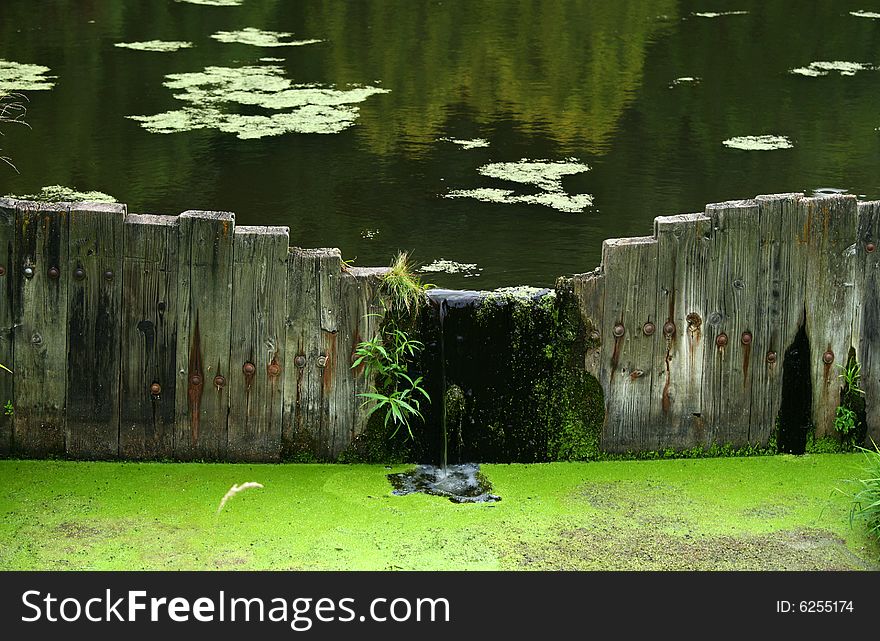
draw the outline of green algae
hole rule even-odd
[[[435,273],[440,272],[452,274],[462,274],[465,278],[470,277],[477,277],[482,270],[476,263],[463,263],[441,258],[435,260],[419,269],[420,273]]]
[[[187,48],[193,48],[193,43],[185,41],[173,41],[152,40],[126,43],[124,42],[114,43],[115,47],[140,51],[157,52],[172,52]]]
[[[36,64],[21,63],[0,59],[0,94],[19,91],[27,91],[48,90],[54,87],[54,81],[58,77],[47,75],[51,68]]]
[[[293,33],[268,31],[250,27],[234,31],[220,31],[211,35],[212,38],[224,43],[235,43],[261,47],[271,47],[300,46],[319,43],[323,40],[317,39],[295,40],[282,40],[287,38],[291,38]]]
[[[58,185],[44,186],[37,194],[19,195],[8,195],[4,197],[41,202],[78,202],[83,201],[94,202],[114,203],[118,201],[113,197],[100,191],[80,191],[69,187]]]
[[[722,144],[730,148],[744,150],[759,150],[757,151],[784,149],[792,148],[793,144],[791,140],[784,136],[772,135],[759,135],[755,136],[740,136],[724,140]]]
[[[836,72],[843,76],[854,76],[858,71],[873,70],[877,70],[873,64],[866,63],[839,61],[817,61],[811,63],[805,67],[791,69],[789,73],[810,77],[828,76],[830,72]]]
[[[223,7],[234,6],[239,6],[243,4],[244,0],[174,0],[177,2],[182,2],[192,4],[210,6],[219,6]]]

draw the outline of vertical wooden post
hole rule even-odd
[[[69,290],[67,376],[67,451],[70,456],[86,458],[109,458],[118,456],[120,356],[122,267],[122,228],[125,211],[125,205],[102,203],[78,203],[71,205],[69,223],[69,260],[61,269]]]
[[[179,274],[177,323],[178,335],[176,355],[178,376],[176,394],[177,415],[174,445],[176,457],[183,459],[224,459],[227,448],[228,382],[231,373],[229,364],[234,222],[234,214],[225,212],[186,211],[179,216],[178,227]]]
[[[125,218],[122,319],[122,366],[120,440],[120,455],[126,459],[170,458],[173,454],[177,373],[176,368],[177,331],[178,245],[177,216],[130,215]]]
[[[657,435],[650,424],[652,376],[654,365],[653,335],[646,335],[643,330],[645,323],[657,324],[656,305],[657,241],[652,237],[606,240],[603,245],[603,268],[605,276],[605,294],[601,340],[605,347],[600,373],[600,380],[605,390],[606,414],[601,442],[603,449],[611,451],[637,451],[654,449]]]
[[[602,327],[605,291],[605,277],[599,268],[592,272],[574,275],[572,285],[573,291],[577,299],[586,334],[585,369],[593,376],[599,380],[600,373],[602,348]]]
[[[852,346],[855,290],[854,283],[858,229],[858,215],[856,198],[850,194],[805,199],[800,200],[800,214],[803,225],[801,237],[806,249],[805,287],[806,331],[811,350],[812,397],[812,416],[817,438],[835,433],[833,424],[842,386],[839,366],[845,366]]]
[[[702,214],[681,215],[655,218],[658,257],[656,277],[657,281],[656,326],[654,337],[654,367],[650,422],[658,434],[657,449],[694,447],[705,442],[705,430],[702,415],[702,383],[705,347],[703,336],[705,316],[703,279],[711,234],[711,220]]]
[[[15,356],[14,441],[16,453],[31,456],[62,455],[65,451],[65,409],[67,372],[68,280],[68,204],[42,204],[20,201],[16,211],[15,257],[12,274],[14,278],[14,297],[16,301],[14,351]]]
[[[289,231],[288,227],[257,227],[243,226],[235,228],[234,241],[233,293],[234,299],[231,338],[231,363],[228,383],[230,406],[228,426],[228,459],[234,460],[266,461],[279,459],[281,452],[283,373],[288,366],[288,359],[285,353],[287,302],[287,262]]]
[[[856,293],[858,317],[854,325],[858,330],[857,357],[861,367],[861,386],[865,393],[867,433],[867,437],[880,445],[880,201],[858,203],[859,228],[856,249],[857,270],[856,275]]]
[[[14,339],[14,252],[15,224],[17,201],[0,198],[0,273],[0,326],[0,363],[13,370],[15,369],[13,345]],[[7,401],[11,402],[14,396],[14,375],[4,370],[0,374],[0,456],[10,455],[13,448],[13,415],[6,412],[5,406]]]
[[[703,418],[707,426],[707,445],[714,443],[742,446],[747,443],[750,423],[750,394],[754,360],[752,347],[745,337],[750,335],[753,341],[756,330],[756,301],[758,270],[758,235],[759,209],[756,200],[742,200],[707,205],[706,214],[712,220],[713,226],[705,284],[706,313],[703,337],[706,342],[703,381]]]

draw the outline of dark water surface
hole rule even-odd
[[[22,174],[0,167],[0,193],[28,194],[53,184],[109,193],[137,212],[174,213],[191,208],[235,211],[239,224],[289,224],[292,245],[337,246],[360,266],[385,264],[396,249],[410,249],[423,264],[440,258],[475,265],[468,276],[432,272],[428,280],[444,286],[476,289],[519,284],[550,285],[557,275],[590,270],[598,263],[603,238],[649,234],[653,216],[698,211],[708,202],[772,192],[842,189],[867,198],[880,198],[880,71],[865,68],[852,74],[803,75],[789,72],[820,61],[880,65],[880,19],[850,15],[851,11],[880,12],[880,3],[846,1],[532,0],[419,2],[415,1],[243,0],[240,6],[217,7],[166,0],[0,0],[0,60],[47,66],[56,86],[28,92],[30,130],[6,126],[0,145]],[[387,90],[348,106],[353,125],[337,133],[289,133],[247,140],[214,128],[154,134],[126,116],[155,114],[194,105],[173,97],[182,90],[162,86],[166,75],[259,65],[280,67],[281,78],[345,90],[354,84]],[[592,168],[539,186],[479,174],[480,166],[523,160],[571,161]],[[263,47],[213,40],[210,35],[249,27],[292,33],[296,40],[319,39],[323,42],[291,47]],[[784,135],[793,147],[766,151],[739,150],[721,144],[734,136]],[[187,40],[194,46],[167,54],[118,48],[114,42]],[[574,213],[527,201],[536,195],[557,199],[589,193],[593,203]],[[512,190],[504,203],[444,197],[453,190]],[[217,107],[243,116],[270,115],[280,110],[238,103]],[[446,139],[484,139],[489,145],[468,149]],[[748,12],[704,18],[698,12]]]

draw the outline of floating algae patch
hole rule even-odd
[[[681,77],[675,79],[670,83],[669,88],[673,88],[680,85],[685,84],[698,84],[702,80],[698,77],[694,77],[687,76]]]
[[[54,88],[54,81],[58,77],[46,75],[51,69],[42,65],[21,63],[0,59],[0,93],[19,91],[48,90]]]
[[[266,31],[252,27],[248,27],[243,29],[234,31],[220,31],[211,35],[211,37],[221,42],[245,44],[260,47],[272,47],[299,46],[323,42],[319,39],[295,40],[282,41],[283,39],[292,37],[293,33],[283,32]]]
[[[392,494],[401,496],[417,492],[446,497],[455,503],[479,503],[500,501],[501,497],[491,493],[492,485],[481,473],[477,464],[448,465],[445,469],[431,465],[418,465],[415,469],[408,472],[389,474],[388,478],[394,488]]]
[[[252,139],[291,133],[337,133],[353,125],[360,113],[355,105],[376,94],[388,93],[389,90],[367,86],[354,86],[343,90],[312,84],[295,84],[284,76],[284,69],[275,65],[232,67],[206,67],[203,72],[166,75],[165,87],[180,91],[173,96],[190,105],[183,108],[149,116],[141,115],[127,117],[141,123],[144,128],[153,133],[172,133],[202,129],[217,129],[222,132],[236,134],[239,139]],[[267,113],[246,115],[235,113],[234,108],[241,105],[266,109]]]
[[[173,52],[181,49],[194,47],[191,42],[183,41],[171,41],[152,40],[148,41],[126,43],[122,42],[113,44],[116,47],[140,51],[159,52]]]
[[[272,57],[261,57],[259,60],[262,62],[284,62],[286,58]]]
[[[440,258],[427,265],[423,266],[419,271],[423,273],[431,273],[440,272],[452,274],[461,274],[466,278],[479,276],[482,269],[475,264],[467,263],[461,263]]]
[[[727,16],[740,15],[747,15],[749,11],[741,10],[734,10],[736,11],[713,12],[695,12],[690,15],[695,17],[710,18],[715,18]]]
[[[178,2],[183,2],[193,4],[211,6],[240,6],[244,0],[175,0]]]
[[[444,142],[451,142],[459,146],[464,150],[489,147],[490,145],[489,141],[483,138],[465,139],[458,139],[446,137],[437,140]]]
[[[880,13],[862,10],[858,10],[854,11],[850,11],[849,13],[851,16],[871,19],[880,19]]]
[[[589,171],[590,167],[572,158],[561,161],[537,160],[523,159],[517,162],[490,163],[478,169],[479,173],[488,177],[537,187],[541,191],[530,194],[516,194],[513,190],[494,188],[480,188],[465,190],[453,190],[444,195],[448,198],[472,198],[480,201],[510,204],[516,203],[537,204],[553,208],[565,212],[580,212],[593,204],[593,197],[589,194],[569,194],[563,189],[562,180],[565,176]]]
[[[83,201],[96,202],[115,203],[118,201],[113,197],[100,191],[79,191],[69,187],[57,185],[43,187],[37,194],[19,195],[7,195],[4,197],[25,200],[44,202],[76,202]]]
[[[745,150],[771,150],[792,148],[793,144],[790,139],[784,136],[770,135],[760,135],[758,136],[746,136],[734,137],[723,141],[722,144],[730,148]]]
[[[811,63],[805,67],[791,69],[789,73],[810,77],[815,77],[826,76],[831,72],[837,72],[841,75],[846,76],[854,76],[858,71],[871,70],[875,70],[876,66],[866,63],[840,61],[818,61]]]

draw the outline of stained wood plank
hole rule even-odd
[[[855,288],[854,283],[858,229],[858,214],[856,198],[851,195],[836,195],[825,197],[803,199],[798,203],[802,224],[802,238],[806,250],[805,289],[806,331],[811,348],[812,416],[816,437],[835,434],[833,423],[842,385],[838,366],[846,364],[853,337]],[[826,352],[832,356],[832,362],[826,363],[822,357]]]
[[[177,325],[178,329],[177,351],[176,424],[174,444],[176,457],[183,459],[224,459],[227,450],[228,382],[230,375],[230,330],[232,299],[232,273],[234,214],[226,212],[186,211],[179,216],[178,229],[179,272]]]
[[[267,461],[280,459],[281,450],[283,395],[283,372],[288,365],[285,351],[286,333],[288,227],[236,227],[234,238],[233,294],[234,298],[232,321],[231,370],[229,381],[230,409],[229,416],[228,459],[233,460]]]
[[[15,371],[13,347],[14,331],[14,280],[12,272],[14,261],[15,224],[17,200],[0,198],[0,273],[0,326],[0,363]],[[8,456],[13,450],[13,416],[5,411],[7,401],[11,402],[14,396],[14,374],[0,370],[0,456]]]
[[[880,444],[880,249],[880,201],[858,203],[858,242],[856,246],[856,284],[858,288],[856,295],[858,317],[853,325],[858,329],[857,344],[857,358],[861,366],[861,387],[865,391],[867,436]]]
[[[15,362],[14,435],[15,453],[28,456],[62,455],[65,451],[65,410],[67,375],[68,274],[64,273],[68,263],[68,204],[40,204],[21,201],[16,209],[15,254],[13,276],[16,301],[14,343]],[[51,278],[48,271],[53,268],[60,270],[57,278]],[[25,269],[32,270],[30,278],[25,273]]]
[[[703,214],[682,214],[677,216],[657,217],[654,224],[658,255],[657,271],[654,354],[654,368],[649,428],[657,431],[656,449],[661,450],[667,448],[683,449],[705,443],[706,438],[702,411],[702,385],[705,345],[703,337],[703,321],[705,317],[704,280],[711,233],[711,220]]]
[[[756,200],[741,200],[707,205],[706,214],[712,221],[713,227],[705,285],[706,314],[703,325],[705,343],[703,381],[703,419],[706,426],[707,445],[714,443],[741,446],[747,444],[750,424],[750,391],[754,370],[751,344],[743,344],[743,334],[756,335],[756,299],[758,275],[759,225],[759,206]],[[727,346],[718,346],[716,340],[723,333],[727,339]]]
[[[805,270],[805,252],[802,244],[798,242],[800,227],[798,204],[803,194],[792,193],[758,196],[759,220],[758,278],[756,296],[756,329],[752,341],[753,371],[748,442],[765,447],[774,430],[781,403],[782,379],[785,368],[784,355],[793,342],[804,320]]]
[[[124,253],[122,313],[120,455],[126,459],[170,458],[173,454],[176,403],[177,363],[176,359],[177,341],[178,238],[177,217],[129,214],[124,221]]]
[[[656,297],[657,241],[652,237],[605,240],[603,244],[602,270],[605,276],[605,292],[602,327],[603,357],[600,369],[600,381],[605,391],[606,414],[601,441],[602,448],[608,451],[636,451],[653,449],[657,436],[649,424],[654,350],[653,346],[654,336],[646,336],[641,329],[646,322],[656,323]],[[614,336],[615,326],[624,326],[623,336]]]
[[[105,203],[75,203],[69,209],[69,257],[63,277],[68,281],[69,302],[68,313],[67,397],[66,446],[68,455],[80,458],[98,459],[118,457],[119,449],[119,406],[121,313],[122,265],[122,226],[126,209],[124,205]]]
[[[602,355],[602,327],[605,287],[605,277],[599,268],[591,272],[574,275],[572,281],[573,291],[577,299],[586,334],[585,369],[593,376],[599,380]]]

